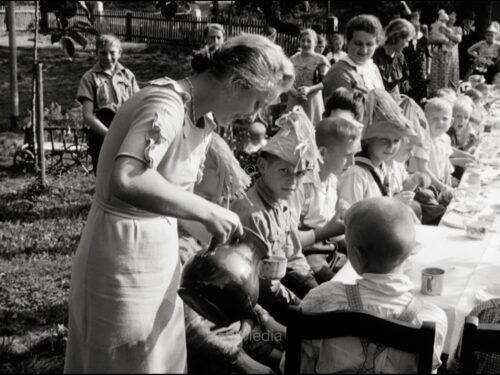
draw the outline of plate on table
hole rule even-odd
[[[442,219],[441,222],[446,225],[450,227],[460,229],[464,229],[465,227],[464,218],[465,220],[464,216],[452,211],[445,214]]]
[[[476,293],[476,298],[477,302],[482,302],[486,301],[490,299],[500,298],[500,284],[498,283],[491,283],[493,284],[484,285],[478,288],[477,292]]]

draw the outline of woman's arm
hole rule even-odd
[[[479,53],[478,51],[482,43],[482,41],[481,41],[479,42],[478,42],[467,49],[467,53],[471,56],[475,58],[479,57]]]
[[[243,230],[238,215],[206,200],[192,193],[186,191],[162,177],[156,170],[149,168],[141,161],[125,156],[121,156],[116,159],[110,182],[110,189],[116,197],[138,208],[161,215],[170,216],[183,219],[199,221],[222,243],[226,242],[234,232],[242,236]]]
[[[83,110],[82,108],[84,122],[96,133],[102,136],[105,136],[108,130],[106,126],[95,116],[94,111],[94,104],[91,100],[85,99],[83,101]]]
[[[460,31],[456,32],[455,33],[455,29],[451,28],[446,28],[444,32],[449,39],[453,42],[456,43],[460,43],[462,39],[462,33],[460,29],[456,29]]]

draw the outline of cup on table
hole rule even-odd
[[[445,272],[443,269],[435,267],[429,267],[431,268],[426,268],[421,271],[421,293],[428,295],[437,296],[442,295],[444,284],[444,278]]]
[[[480,220],[476,218],[469,218],[465,220],[465,231],[466,237],[473,239],[481,240],[485,238],[487,230],[487,224],[483,221]]]
[[[287,263],[287,259],[283,257],[275,256],[269,256],[261,260],[260,266],[260,270],[259,274],[263,279],[274,280],[280,280],[285,276]]]

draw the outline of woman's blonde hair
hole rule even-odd
[[[257,34],[242,34],[235,37],[230,38],[218,49],[211,53],[207,53],[202,57],[206,60],[195,69],[196,73],[209,72],[217,78],[224,78],[229,77],[229,82],[236,87],[241,87],[270,93],[273,98],[277,93],[286,91],[292,86],[295,76],[293,64],[285,54],[282,48],[265,37]]]
[[[413,39],[416,33],[415,28],[412,23],[404,19],[400,18],[399,19],[395,19],[390,22],[387,26],[385,30],[385,35],[386,39],[385,44],[393,45],[398,43],[401,39]]]

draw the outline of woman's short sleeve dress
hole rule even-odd
[[[293,61],[296,76],[294,85],[296,89],[302,86],[312,86],[313,82],[314,72],[318,66],[323,67],[329,67],[329,63],[324,56],[316,53],[305,58],[299,53],[291,57],[292,63]],[[321,120],[324,112],[324,106],[322,90],[319,90],[309,95],[306,102],[297,99],[289,94],[287,104],[286,111],[291,111],[295,105],[299,105],[302,107],[314,126]]]
[[[209,120],[203,129],[195,127],[185,115],[185,108],[191,97],[174,80],[164,78],[152,82],[123,105],[115,117],[103,144],[96,181],[96,193],[72,265],[69,307],[69,331],[64,372],[139,373],[181,373],[186,371],[186,349],[183,304],[177,294],[181,271],[178,249],[177,219],[141,210],[118,199],[110,189],[110,178],[116,157],[129,157],[142,161],[150,168],[156,169],[165,179],[189,191],[200,177],[203,163],[215,124]]]

